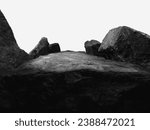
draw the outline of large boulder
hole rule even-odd
[[[94,55],[98,56],[98,50],[101,44],[99,41],[95,40],[90,40],[92,41],[86,41],[84,45],[85,49],[87,54]]]
[[[29,54],[32,58],[36,58],[40,56],[41,55],[47,55],[49,52],[49,43],[47,38],[45,37],[41,38],[41,39],[37,45]]]
[[[57,53],[61,51],[60,47],[58,43],[53,43],[49,45],[49,53]]]
[[[0,71],[1,75],[3,73],[7,73],[5,72],[10,71],[15,68],[29,59],[29,56],[25,51],[21,50],[17,44],[16,39],[15,41],[14,35],[11,28],[8,23],[2,12],[0,10]]]
[[[150,36],[148,36],[148,35],[133,29],[129,27],[124,26],[120,26],[120,27],[110,30],[103,40],[102,43],[102,44],[99,49],[99,55],[104,57],[108,59],[131,62],[140,64],[142,63],[149,62],[150,60]]]

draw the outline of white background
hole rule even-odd
[[[150,30],[149,26],[150,22],[150,5],[148,0],[0,0],[0,8],[6,17],[9,23],[12,28],[19,46],[27,52],[31,51],[41,38],[42,37],[47,37],[50,43],[56,42],[60,43],[61,49],[64,50],[76,50],[74,51],[84,50],[84,41],[94,39],[101,41],[109,30],[115,27],[123,25],[129,26],[136,29],[144,32],[150,34]]]

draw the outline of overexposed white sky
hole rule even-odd
[[[47,37],[50,43],[58,42],[60,44],[61,50],[69,50],[80,51],[84,50],[84,42],[93,39],[98,40],[101,42],[104,37],[110,29],[120,26],[125,25],[136,29],[145,33],[150,34],[150,0],[0,0],[0,8],[4,14],[10,25],[13,31],[18,44],[23,49],[29,53],[36,45],[42,37]]]

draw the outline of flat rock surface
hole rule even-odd
[[[117,62],[109,60],[106,60],[103,58],[95,56],[91,56],[84,53],[72,52],[64,52],[62,53],[50,54],[46,56],[42,56],[31,61],[26,64],[26,68],[31,68],[40,70],[48,72],[63,72],[77,70],[84,69],[88,69],[103,72],[111,71],[114,72],[136,72],[140,71],[135,65],[127,63]]]

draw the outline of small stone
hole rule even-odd
[[[57,53],[61,51],[60,47],[58,43],[52,43],[54,44],[50,44],[49,47],[49,53]]]
[[[92,41],[86,41],[84,45],[85,49],[86,49],[86,53],[92,55],[98,56],[98,50],[101,44],[99,41],[95,40],[90,40]]]

